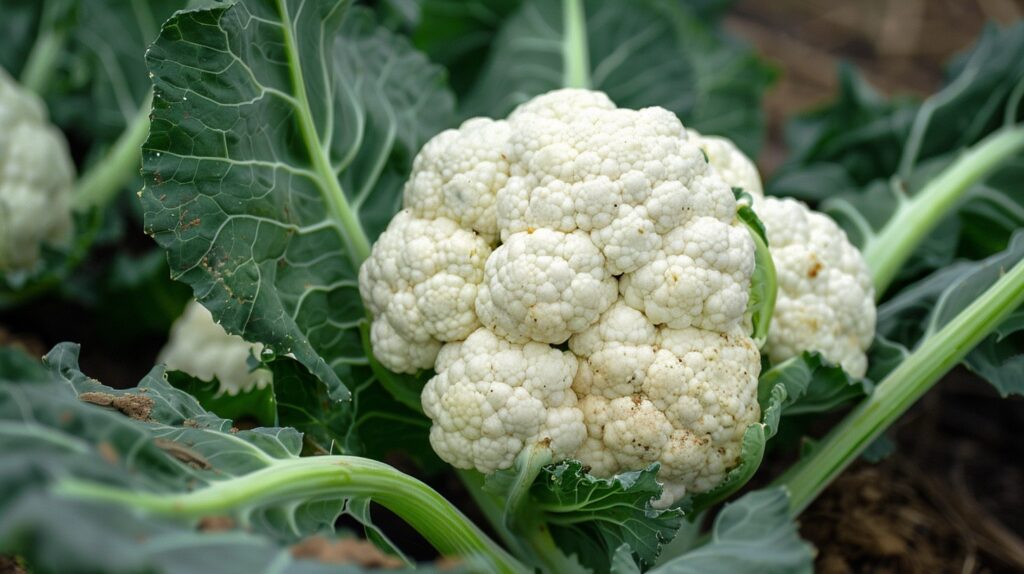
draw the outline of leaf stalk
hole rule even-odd
[[[1024,148],[1024,124],[998,130],[976,144],[954,162],[910,199],[900,204],[893,215],[878,234],[869,239],[863,250],[864,256],[872,272],[877,299],[882,296],[916,248],[972,186],[986,176],[1010,157]]]
[[[791,514],[795,516],[801,512],[880,435],[1014,311],[1024,303],[1024,261],[1015,265],[977,299],[934,335],[928,338],[879,384],[873,393],[862,402],[825,437],[808,457],[799,462],[775,482],[789,489]]]
[[[176,494],[131,491],[123,488],[79,480],[66,480],[57,484],[57,492],[68,497],[113,503],[168,517],[195,519],[205,516],[231,513],[241,515],[255,508],[297,500],[334,499],[355,496],[366,496],[399,516],[419,532],[442,554],[485,559],[493,572],[524,573],[528,570],[491,540],[441,495],[424,483],[387,465],[370,459],[348,456],[318,456],[279,460],[259,471],[217,482],[191,492]]]

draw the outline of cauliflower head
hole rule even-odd
[[[49,123],[44,104],[38,97],[18,85],[4,70],[0,68],[0,272],[31,269],[38,261],[42,244],[64,245],[72,235],[70,199],[76,173],[63,134]]]
[[[579,458],[601,477],[661,461],[660,477],[672,498],[714,487],[738,461],[743,431],[760,417],[756,396],[760,359],[745,316],[754,264],[754,244],[746,227],[737,219],[735,195],[673,113],[660,108],[619,109],[601,92],[566,88],[541,95],[519,106],[506,120],[472,119],[431,139],[418,154],[404,192],[404,205],[360,269],[360,291],[372,316],[371,343],[380,363],[397,372],[436,371],[422,392],[423,408],[432,421],[431,443],[440,456],[453,465],[487,473],[510,467],[525,446],[549,446],[556,459]]]
[[[862,377],[867,371],[866,351],[873,339],[876,319],[874,291],[868,266],[858,249],[850,243],[844,231],[829,216],[813,211],[798,200],[765,197],[755,165],[729,139],[701,135],[691,130],[689,134],[705,152],[712,167],[728,185],[742,188],[753,196],[755,211],[765,227],[778,281],[777,301],[764,350],[773,362],[781,362],[808,350],[818,352],[829,361],[841,365],[851,376]]]
[[[866,353],[874,337],[876,317],[873,286],[869,269],[860,251],[850,243],[844,231],[829,216],[813,211],[800,201],[767,197],[755,203],[755,208],[765,227],[778,279],[777,301],[765,349],[773,362],[783,361],[806,350],[818,351],[829,361],[841,365],[846,372],[855,377],[864,376],[868,365]]]
[[[178,370],[208,382],[216,378],[220,385],[221,392],[235,394],[256,387],[264,386],[272,381],[272,373],[264,368],[249,370],[248,361],[250,354],[259,355],[263,345],[247,342],[239,336],[228,334],[213,318],[210,311],[193,299],[172,327],[168,341],[159,354],[158,361],[166,365],[169,370]]]

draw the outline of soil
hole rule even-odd
[[[291,553],[295,558],[316,560],[323,563],[340,564],[353,564],[372,569],[398,569],[404,565],[401,559],[385,554],[370,541],[360,539],[346,538],[331,540],[321,536],[313,536],[291,546]]]

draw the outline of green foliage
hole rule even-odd
[[[534,538],[537,531],[549,532],[559,554],[564,554],[569,568],[608,573],[618,548],[626,547],[630,564],[648,567],[654,564],[663,546],[671,540],[682,522],[683,512],[678,509],[655,509],[651,504],[662,495],[662,486],[656,479],[659,466],[655,464],[643,470],[621,473],[610,478],[593,477],[579,461],[569,460],[551,464],[551,452],[547,448],[538,446],[524,449],[513,467],[488,476],[483,486],[485,492],[503,505],[503,525],[513,534],[528,540]],[[553,567],[541,556],[538,561],[549,568]],[[533,543],[533,552],[543,546]]]
[[[636,109],[657,104],[678,114],[688,127],[728,137],[749,155],[757,155],[764,133],[760,98],[774,74],[747,49],[721,32],[715,9],[697,13],[682,3],[654,0],[633,3],[590,0],[584,3],[593,88],[605,91],[618,106]],[[514,2],[455,2],[432,0],[425,2],[414,38],[427,53],[449,66],[454,83],[464,95],[460,104],[461,116],[504,117],[516,105],[536,95],[563,86],[563,16],[561,3],[542,0],[526,0],[516,7]],[[484,57],[485,42],[493,36],[489,51]]]
[[[7,349],[0,349],[0,443],[6,460],[0,478],[0,552],[21,554],[39,571],[80,572],[202,571],[239,572],[263,571],[269,563],[282,572],[360,572],[360,567],[323,564],[293,557],[289,545],[315,533],[333,536],[336,519],[344,513],[363,523],[373,539],[391,545],[371,519],[368,502],[378,494],[400,500],[384,503],[400,515],[409,515],[400,499],[409,497],[414,508],[425,508],[423,496],[438,496],[425,486],[380,463],[349,457],[299,457],[303,436],[293,428],[271,427],[238,430],[227,420],[205,410],[193,396],[170,385],[159,366],[132,389],[112,389],[81,373],[77,367],[78,346],[62,344],[45,356],[45,366],[19,358]],[[451,507],[443,505],[428,511],[442,524]],[[454,514],[448,528],[467,525],[461,515]]]
[[[449,124],[452,99],[443,83],[443,73],[410,47],[408,42],[375,25],[370,14],[339,1],[301,7],[297,1],[278,6],[268,0],[180,13],[169,20],[147,56],[155,87],[153,123],[144,151],[146,229],[168,253],[173,276],[191,285],[198,298],[228,331],[262,343],[279,355],[291,354],[328,385],[333,399],[346,398],[349,386],[369,376],[358,326],[364,315],[357,288],[357,269],[373,240],[399,206],[401,186],[413,156],[426,139]]]
[[[788,495],[782,487],[751,492],[724,507],[715,519],[710,540],[705,544],[650,571],[651,574],[730,574],[740,572],[756,572],[766,574],[811,574],[815,553],[812,546],[800,538],[796,524],[789,516]]]
[[[225,419],[235,420],[246,419],[250,422],[255,422],[260,426],[274,426],[277,421],[277,407],[273,387],[269,385],[241,390],[235,394],[220,391],[220,382],[215,378],[210,381],[204,381],[179,371],[169,371],[164,374],[168,382],[175,388],[185,392],[195,398],[203,408]]]
[[[853,378],[844,372],[842,368],[827,361],[818,353],[805,351],[799,355],[776,365],[762,374],[759,380],[759,403],[769,404],[771,394],[777,385],[782,385],[786,390],[786,398],[782,406],[785,415],[793,415],[826,412],[869,394],[873,386],[870,380]]]
[[[662,488],[656,480],[658,465],[642,470],[622,473],[608,479],[596,478],[587,473],[579,461],[565,461],[544,468],[531,490],[531,503],[542,513],[559,548],[565,553],[576,556],[582,564],[598,572],[605,571],[610,567],[609,560],[615,550],[625,543],[641,567],[653,566],[663,545],[672,539],[682,520],[682,513],[678,510],[658,510],[651,507],[651,501],[660,497]]]
[[[885,99],[878,94],[850,66],[840,69],[838,100],[826,107],[790,121],[786,130],[791,156],[768,185],[769,192],[817,203],[841,224],[856,244],[864,247],[890,218],[968,148],[1004,127],[1019,123],[1024,86],[1024,24],[1005,28],[988,27],[975,45],[950,64],[945,87],[922,103],[906,98]],[[1024,154],[1018,151],[987,177],[970,185],[955,215],[942,219],[927,240],[920,242],[912,259],[902,267],[899,277],[906,281],[950,263],[957,256],[984,257],[1004,249],[1013,230],[1024,225],[1024,201],[1014,189],[1021,176]]]
[[[878,309],[878,333],[909,348],[914,348],[923,340],[933,335],[955,317],[1014,265],[1024,259],[1024,232],[1018,231],[1012,237],[1009,245],[1005,250],[985,259],[976,261],[960,261],[937,272],[903,290]],[[1018,334],[1024,329],[1024,312],[1018,310],[966,356],[965,363],[969,368],[993,384],[1001,395],[1024,394],[1024,359]]]
[[[274,459],[296,457],[301,436],[292,429],[231,430],[231,422],[203,410],[193,397],[169,385],[158,367],[133,390],[109,389],[77,370],[77,346],[61,345],[47,355],[48,380],[20,375],[4,365],[0,374],[0,441],[5,457],[4,472],[0,474],[0,551],[23,554],[40,571],[81,572],[137,572],[152,568],[167,572],[195,569],[240,572],[258,570],[271,561],[279,561],[291,572],[304,571],[281,543],[330,527],[342,506],[320,503],[253,508],[248,515],[234,519],[248,531],[202,532],[194,527],[197,522],[148,517],[128,508],[62,496],[59,492],[61,481],[72,477],[151,492],[172,492],[264,468]]]
[[[413,460],[425,473],[434,473],[445,467],[436,456],[428,441],[429,422],[420,412],[412,410],[398,402],[365,370],[358,371],[366,377],[355,381],[349,387],[352,393],[351,400],[341,400],[331,397],[326,387],[296,360],[286,357],[278,357],[264,364],[273,372],[274,383],[273,388],[278,414],[277,424],[293,427],[305,433],[306,451],[319,454],[358,454],[378,459],[397,454]]]

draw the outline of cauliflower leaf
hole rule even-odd
[[[279,355],[291,354],[328,385],[335,400],[348,396],[345,384],[369,375],[370,371],[359,328],[365,314],[359,298],[355,275],[372,242],[397,208],[401,187],[412,157],[426,139],[447,125],[453,103],[440,68],[432,65],[406,41],[377,26],[369,13],[340,1],[309,4],[264,0],[178,13],[169,20],[146,56],[156,90],[150,136],[144,147],[143,170],[146,186],[141,194],[147,230],[168,253],[172,276],[191,285],[196,295],[226,330],[263,345]]]

